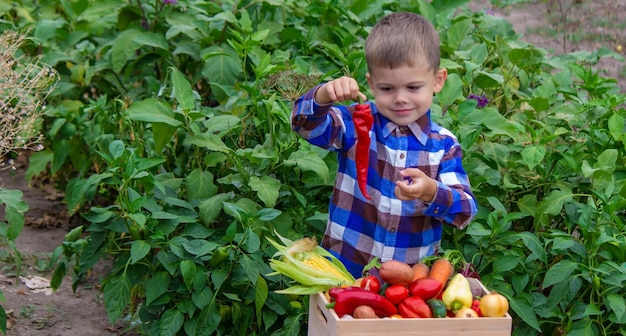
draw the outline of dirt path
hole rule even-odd
[[[50,295],[32,290],[15,277],[15,269],[5,247],[0,245],[0,289],[6,298],[6,302],[2,304],[9,313],[9,336],[106,336],[122,334],[119,330],[111,327],[106,316],[101,292],[98,286],[106,270],[105,265],[95,271],[87,282],[80,285],[76,293],[71,291],[71,279],[67,277],[59,291]],[[617,15],[626,11],[626,1],[622,0],[548,0],[518,5],[502,10],[494,10],[492,14],[508,19],[526,41],[557,54],[581,50],[595,50],[601,47],[614,49],[619,45],[626,46],[626,22],[617,19]],[[22,274],[27,277],[41,276],[50,280],[51,270],[46,265],[53,250],[60,245],[65,234],[72,225],[64,212],[65,208],[61,201],[63,197],[48,184],[30,188],[24,179],[25,161],[16,171],[0,170],[0,187],[22,190],[30,209],[27,215],[27,224],[17,240],[18,249],[22,252],[26,265]],[[608,76],[619,80],[623,92],[626,92],[626,64],[621,60],[605,58],[596,66]],[[475,10],[491,10],[489,0],[474,0],[470,7]],[[4,212],[0,208],[0,221]]]
[[[62,243],[65,234],[71,227],[59,194],[50,187],[37,188],[29,187],[24,178],[25,165],[21,165],[15,170],[0,170],[0,186],[8,189],[22,190],[24,194],[23,198],[29,205],[29,210],[26,215],[26,224],[22,232],[16,240],[16,244],[24,259],[24,267],[20,278],[16,277],[12,258],[3,246],[0,255],[0,289],[7,300],[2,304],[7,312],[8,326],[8,336],[98,336],[119,335],[119,331],[110,326],[105,312],[102,295],[99,285],[106,270],[104,264],[95,270],[87,281],[79,285],[75,294],[71,289],[72,281],[69,276],[64,280],[59,290],[53,293],[49,288],[49,281],[53,270],[48,265],[52,251]],[[4,210],[0,209],[0,220],[4,215]]]

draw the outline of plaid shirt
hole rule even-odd
[[[417,121],[405,127],[396,125],[378,112],[374,103],[370,103],[375,124],[370,132],[371,141],[369,153],[368,192],[373,199],[367,201],[358,188],[355,160],[357,140],[352,120],[354,105],[348,106],[319,105],[313,99],[318,86],[299,98],[294,105],[291,118],[293,130],[312,144],[338,153],[338,170],[329,206],[329,218],[322,245],[341,260],[351,273],[359,277],[364,266],[376,256],[382,261],[393,259],[413,264],[425,257],[435,254],[440,245],[442,232],[442,223],[446,222],[460,229],[467,226],[476,213],[477,207],[467,175],[462,166],[462,150],[455,136],[449,131],[431,121],[429,112]],[[430,205],[419,200],[401,201],[394,196],[395,181],[402,179],[399,171],[410,167],[417,167],[437,182],[438,188],[435,196]]]

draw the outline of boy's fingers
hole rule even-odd
[[[361,92],[359,90],[358,95],[359,97],[362,102],[368,101],[367,100],[367,96]]]

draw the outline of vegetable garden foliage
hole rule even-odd
[[[457,134],[465,152],[464,162],[480,206],[479,215],[466,231],[445,231],[444,249],[460,249],[477,268],[486,286],[498,290],[510,300],[515,335],[623,335],[626,331],[626,218],[625,100],[614,79],[606,78],[588,68],[601,57],[620,57],[607,50],[548,57],[545,51],[521,41],[507,21],[458,8],[467,0],[399,1],[299,1],[295,0],[219,1],[182,0],[176,1],[53,0],[21,1],[0,5],[1,28],[30,29],[39,43],[24,47],[25,53],[40,53],[63,77],[49,102],[45,120],[46,150],[31,157],[29,177],[49,170],[64,189],[69,210],[85,218],[85,224],[69,232],[58,252],[63,255],[52,280],[57,288],[65,274],[72,274],[75,286],[93,265],[103,260],[112,260],[112,270],[103,283],[106,310],[111,323],[124,319],[133,328],[148,335],[285,335],[306,334],[307,297],[293,298],[273,292],[291,285],[282,277],[269,277],[268,259],[276,252],[264,239],[275,231],[286,237],[320,236],[325,225],[327,204],[335,169],[333,155],[312,147],[294,135],[289,126],[291,100],[319,81],[347,73],[361,80],[365,89],[363,43],[369,28],[386,12],[406,10],[422,13],[436,25],[442,36],[442,65],[450,70],[447,85],[437,96],[432,117]]]

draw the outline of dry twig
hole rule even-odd
[[[41,117],[44,109],[44,102],[58,80],[58,75],[52,67],[41,62],[40,58],[34,58],[30,59],[20,54],[19,49],[27,37],[14,31],[6,30],[0,36],[0,167],[4,166],[4,159],[5,155],[16,150],[41,149],[42,136],[40,132]]]

